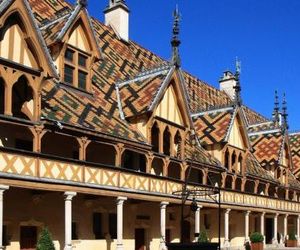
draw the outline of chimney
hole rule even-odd
[[[129,9],[126,4],[124,0],[110,0],[109,5],[104,11],[105,17],[105,25],[111,25],[113,29],[117,32],[120,38],[125,41],[128,42],[129,38]]]
[[[220,85],[220,90],[225,91],[228,96],[233,100],[234,100],[235,96],[235,87],[237,83],[235,76],[231,71],[225,71],[223,74],[223,75],[219,81]]]

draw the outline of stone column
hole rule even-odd
[[[264,245],[266,243],[265,240],[265,231],[264,227],[265,221],[265,212],[262,212],[260,219],[260,229],[262,236],[263,234],[264,240]]]
[[[288,214],[285,214],[284,217],[284,232],[283,239],[286,240],[287,240],[288,235],[287,231],[288,223]],[[284,243],[283,241],[282,243]]]
[[[166,208],[169,203],[170,202],[161,202],[160,207],[160,235],[161,233],[160,241],[160,245],[159,249],[162,250],[167,250],[165,242],[166,240]]]
[[[3,197],[4,191],[8,190],[10,186],[0,185],[0,249],[4,249],[3,242]]]
[[[230,247],[229,236],[229,214],[231,210],[232,209],[226,209],[224,216],[224,227],[225,225],[224,232],[224,247]]]
[[[245,214],[245,242],[249,242],[249,219],[250,211],[246,211]]]
[[[128,197],[118,197],[117,200],[117,248],[115,249],[120,250],[124,250],[123,241],[123,205],[125,200],[126,202],[127,198]]]
[[[300,215],[298,215],[297,218],[297,238],[298,246],[300,246]]]
[[[72,250],[72,200],[74,196],[78,193],[74,192],[66,192],[64,193],[65,197],[65,245],[64,250]]]
[[[200,211],[202,207],[203,206],[198,206],[197,210],[195,212],[195,242],[199,241],[198,240],[198,239],[200,232],[200,224],[201,226],[200,219]]]
[[[276,213],[274,217],[274,225],[273,230],[274,228],[273,235],[272,244],[276,244],[276,245],[278,244],[277,235],[277,228],[278,218],[278,214]]]

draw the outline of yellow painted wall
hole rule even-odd
[[[180,125],[184,126],[182,115],[181,113],[178,105],[176,95],[173,86],[171,85],[166,91],[162,100],[158,106],[154,113],[155,115]]]
[[[20,27],[16,24],[14,24],[6,30],[6,31],[3,38],[0,42],[0,55],[1,57],[21,64],[31,68],[37,68],[37,64],[35,60],[33,55],[27,46],[27,44],[24,39],[23,36],[24,36],[22,31]]]
[[[88,41],[87,41],[85,33],[83,29],[82,25],[78,25],[75,29],[70,36],[68,43],[69,44],[84,51],[89,53],[90,51],[90,49],[88,45]]]
[[[240,129],[239,124],[237,118],[235,118],[233,125],[230,132],[229,137],[228,143],[233,146],[243,149],[245,149],[245,144],[243,140],[243,138],[241,132],[241,127]]]

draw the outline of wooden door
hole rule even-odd
[[[145,233],[145,229],[141,228],[137,229],[135,229],[135,250],[146,250]]]
[[[37,227],[33,226],[21,226],[20,231],[20,249],[23,250],[30,250],[35,249],[37,242]]]

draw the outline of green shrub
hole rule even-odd
[[[208,238],[207,233],[204,229],[203,231],[201,231],[198,238],[198,242],[201,243],[205,243],[209,242]]]
[[[258,232],[255,232],[251,234],[250,237],[250,241],[253,243],[263,242],[264,240],[264,238],[262,234]]]
[[[41,232],[39,236],[39,239],[37,243],[37,250],[55,250],[55,248],[52,239],[51,235],[48,229],[45,226]]]
[[[288,239],[291,240],[297,240],[296,237],[295,233],[293,232],[289,233],[288,237],[289,235]]]

